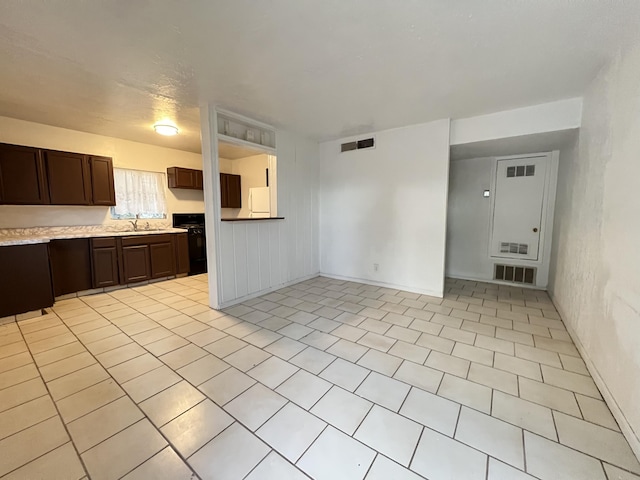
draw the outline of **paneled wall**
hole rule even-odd
[[[214,309],[235,303],[239,299],[275,289],[283,285],[315,275],[319,272],[318,245],[318,143],[284,131],[277,131],[277,160],[278,216],[283,216],[285,220],[272,220],[229,222],[220,221],[219,182],[211,181],[218,176],[218,165],[209,158],[215,150],[215,145],[211,145],[211,125],[205,125],[203,131],[203,149],[205,161],[205,198],[207,217],[207,242],[209,257],[214,250],[217,254],[209,263],[211,304]],[[211,121],[213,107],[206,117]]]

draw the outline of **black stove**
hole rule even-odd
[[[189,275],[201,274],[207,272],[206,250],[205,214],[195,213],[184,214],[173,214],[173,228],[183,228],[188,230],[190,266],[190,271]]]

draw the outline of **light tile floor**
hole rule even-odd
[[[207,277],[202,275],[61,301],[45,316],[0,326],[0,477],[10,479],[161,479],[368,479],[560,479],[639,480],[640,468],[545,292],[448,279],[445,299],[318,277],[219,312],[207,308]]]

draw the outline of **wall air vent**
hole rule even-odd
[[[506,242],[500,242],[500,253],[507,253],[524,255],[528,255],[528,244],[522,244]]]
[[[375,138],[370,138],[349,142],[341,144],[341,152],[345,152],[350,151],[362,149],[373,148],[375,147]]]
[[[509,282],[533,285],[535,284],[536,273],[537,269],[533,267],[515,266],[511,265],[495,264],[494,279]]]
[[[513,166],[507,167],[507,177],[535,176],[535,165],[521,165],[519,166]]]

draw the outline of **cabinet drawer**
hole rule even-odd
[[[130,246],[145,245],[159,243],[164,243],[171,242],[171,234],[151,234],[147,235],[142,235],[136,236],[122,237],[122,247]]]
[[[100,248],[115,247],[116,245],[116,241],[115,237],[102,237],[98,238],[93,238],[91,239],[92,247],[95,248]]]

